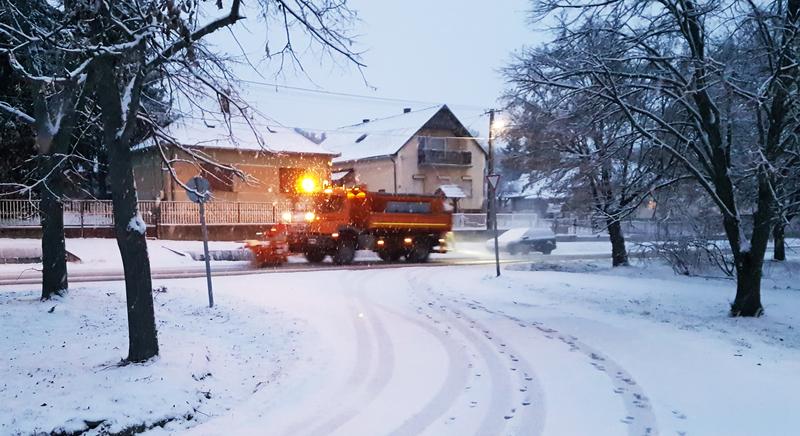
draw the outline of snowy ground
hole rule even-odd
[[[215,278],[217,308],[207,309],[203,279],[156,280],[168,290],[155,297],[162,356],[148,365],[114,366],[127,353],[122,283],[87,284],[54,302],[38,303],[38,288],[7,287],[0,290],[0,353],[6,362],[0,369],[0,434],[79,430],[98,424],[89,434],[163,422],[150,433],[231,434],[330,434],[353,435],[396,434],[464,435],[513,434],[658,434],[791,435],[800,427],[796,406],[800,400],[800,264],[769,265],[764,285],[765,316],[758,319],[730,319],[725,309],[734,292],[730,280],[677,277],[658,263],[609,271],[603,261],[566,261],[510,266],[496,279],[491,266],[313,272]]]
[[[83,276],[93,279],[105,279],[122,274],[122,263],[116,241],[112,239],[67,239],[66,244],[68,250],[82,260],[78,263],[68,263],[68,270],[72,278]],[[192,259],[189,253],[203,254],[202,241],[147,240],[152,271],[163,274],[186,273],[204,273],[204,263]],[[483,243],[458,242],[454,250],[446,254],[432,254],[431,259],[436,262],[462,263],[473,261],[488,261],[494,259],[494,253],[486,250]],[[4,264],[0,263],[0,284],[33,283],[41,280],[41,263],[22,263]],[[574,256],[594,258],[601,257],[610,257],[610,244],[606,241],[572,242],[562,243],[552,255],[557,257]],[[39,256],[41,241],[34,239],[14,239],[0,238],[0,257],[30,257]],[[250,261],[212,261],[212,271],[221,272],[247,271],[254,268]],[[209,241],[210,249],[230,251],[243,249],[242,242]],[[356,262],[381,262],[375,253],[361,249],[356,255]],[[540,258],[544,255],[533,253],[526,256],[501,253],[501,259],[512,261]],[[289,257],[288,262],[294,266],[307,263],[301,254]]]

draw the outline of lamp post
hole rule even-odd
[[[497,218],[496,189],[500,176],[495,173],[493,139],[494,118],[496,111],[495,109],[489,109],[488,157],[487,192],[489,196],[487,220],[487,230],[491,228],[494,234],[495,261],[496,265],[496,275],[498,278],[501,274],[499,260],[499,248],[497,224]]]

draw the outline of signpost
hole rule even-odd
[[[207,279],[208,296],[209,302],[209,307],[213,307],[214,303],[213,299],[209,252],[208,243],[208,233],[206,224],[204,203],[211,199],[210,184],[208,180],[199,176],[195,176],[186,183],[186,193],[190,200],[199,204],[199,209],[200,221],[202,232],[204,248],[204,255]]]
[[[499,251],[498,232],[497,228],[496,197],[496,191],[500,177],[500,174],[488,174],[486,177],[491,189],[489,190],[491,197],[490,199],[492,216],[491,221],[493,227],[495,252],[496,268],[496,275],[500,277]]]

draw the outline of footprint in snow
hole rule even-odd
[[[687,417],[686,415],[677,410],[673,410],[672,412],[675,417],[679,419],[685,420]]]

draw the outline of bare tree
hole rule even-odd
[[[544,48],[526,51],[528,56],[541,58],[520,77],[529,87],[548,86],[579,93],[596,100],[613,104],[629,119],[634,129],[679,161],[719,209],[736,268],[737,290],[730,312],[732,316],[758,316],[763,313],[760,292],[763,259],[778,207],[781,201],[774,188],[780,184],[778,173],[789,164],[786,142],[791,134],[787,117],[797,106],[798,36],[798,12],[800,1],[758,3],[754,2],[665,0],[654,2],[635,0],[614,0],[602,2],[536,1],[535,17],[552,17],[558,21],[559,36],[552,44],[562,49],[557,59]],[[744,24],[767,9],[780,20],[761,21],[771,36],[769,48],[763,47],[746,61],[771,73],[765,82],[750,81],[746,73],[735,69],[733,60],[725,58],[726,43],[751,32],[753,27]],[[746,132],[734,122],[748,105],[752,110],[756,133]],[[612,38],[617,42],[605,51],[586,42],[599,34]],[[743,217],[743,212],[752,211],[752,226]]]
[[[612,104],[586,97],[582,94],[546,86],[528,87],[526,73],[540,57],[522,57],[504,71],[513,88],[509,92],[511,126],[506,133],[509,144],[506,163],[516,168],[534,172],[537,177],[545,177],[556,191],[570,197],[575,196],[590,199],[593,221],[608,232],[612,248],[612,266],[628,265],[628,256],[621,221],[637,211],[657,191],[681,180],[674,157],[665,153],[649,139],[638,132],[627,117]]]
[[[35,189],[39,194],[42,231],[42,247],[43,269],[42,299],[48,299],[53,295],[59,294],[68,289],[65,241],[63,223],[63,182],[61,173],[67,160],[79,109],[85,94],[88,63],[83,55],[56,48],[62,44],[69,44],[66,29],[75,22],[73,17],[40,1],[3,2],[0,17],[0,59],[17,79],[25,83],[33,97],[30,113],[25,111],[24,105],[0,101],[0,110],[33,128],[38,158],[38,176],[32,184],[11,186],[10,192],[30,195]]]
[[[153,82],[162,82],[164,88],[188,98],[198,95],[198,88],[205,89],[205,95],[225,95],[234,100],[225,90],[233,87],[234,78],[225,67],[224,57],[210,51],[202,43],[203,39],[244,19],[241,0],[207,2],[199,0],[123,0],[111,2],[75,0],[64,2],[61,13],[73,20],[65,31],[65,21],[54,19],[49,24],[65,39],[48,47],[55,52],[83,60],[80,66],[65,79],[60,72],[52,72],[40,80],[65,86],[74,82],[78,85],[88,84],[100,111],[99,121],[103,129],[103,142],[108,154],[108,180],[112,193],[116,239],[121,253],[125,275],[129,333],[128,362],[142,361],[159,354],[153,307],[151,275],[145,236],[146,227],[138,211],[131,160],[131,147],[135,140],[137,126],[148,126],[154,133],[163,124],[143,108],[144,89]],[[258,0],[255,4],[267,26],[278,24],[286,30],[283,49],[267,54],[297,60],[292,44],[294,35],[302,34],[324,51],[339,55],[360,64],[347,33],[354,16],[345,3],[332,0]],[[48,41],[46,31],[38,28],[32,35],[24,35],[31,42]],[[73,102],[83,94],[73,87],[61,94],[67,103]],[[18,33],[21,29],[11,26],[4,33]],[[31,80],[37,77],[27,74]]]

